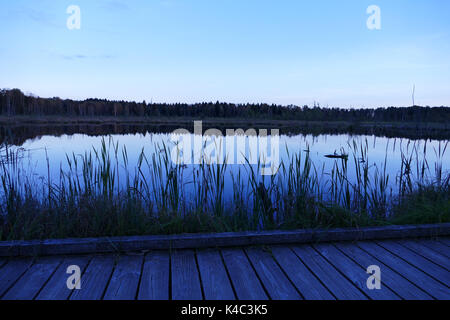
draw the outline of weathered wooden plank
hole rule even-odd
[[[362,268],[331,244],[320,244],[313,246],[321,255],[327,259],[329,263],[339,270],[340,272],[366,295],[372,299],[377,300],[398,300],[401,298],[387,287],[383,286],[378,290],[370,290],[367,286],[367,280],[369,276],[366,270]]]
[[[450,247],[449,247],[444,244],[443,244],[440,242],[432,240],[420,240],[416,242],[419,243],[424,246],[425,246],[430,249],[441,254],[442,255],[448,258],[450,258]]]
[[[107,286],[113,270],[115,263],[115,257],[111,255],[105,256],[96,256],[92,259],[84,273],[81,278],[81,290],[74,290],[70,298],[72,300],[98,300],[102,299],[103,295]]]
[[[163,251],[155,251],[147,254],[145,257],[138,297],[141,300],[169,300],[170,297],[169,292],[170,282],[169,284],[170,266],[170,253]]]
[[[411,241],[405,241],[401,240],[397,242],[431,261],[448,271],[450,271],[450,258],[447,257],[433,250],[432,250],[419,242]]]
[[[275,246],[271,248],[273,256],[292,282],[296,287],[304,298],[308,300],[333,300],[335,299],[325,286],[316,278],[290,248],[282,246]]]
[[[67,287],[67,280],[73,274],[68,274],[67,270],[69,266],[78,266],[82,273],[86,267],[89,263],[90,257],[85,256],[83,257],[71,257],[65,258],[63,262],[59,266],[56,271],[44,287],[36,298],[38,300],[67,300],[73,291]]]
[[[271,299],[276,300],[300,300],[302,297],[277,264],[270,253],[264,251],[260,248],[247,248],[246,251],[249,258],[259,278],[263,284]]]
[[[54,257],[48,258],[39,258],[25,273],[6,293],[3,297],[4,300],[30,300],[34,299],[39,292],[46,283],[62,261],[62,258],[58,257]]]
[[[53,255],[72,254],[84,254],[113,253],[119,251],[126,252],[150,250],[191,249],[239,246],[313,243],[322,242],[347,241],[418,237],[445,236],[450,235],[450,223],[439,223],[441,224],[406,226],[388,226],[326,230],[306,229],[290,231],[237,232],[233,233],[166,235],[102,238],[66,239],[0,242],[0,256],[6,257],[17,256]]]
[[[442,243],[445,244],[445,245],[450,247],[450,238],[441,237],[443,238],[438,238],[437,240]]]
[[[6,259],[0,259],[0,271],[1,273],[1,268],[5,265],[7,265],[5,264],[9,261]]]
[[[124,255],[119,258],[111,278],[104,297],[104,300],[135,300],[137,295],[143,261],[144,256],[134,255]]]
[[[171,263],[172,271],[171,269],[172,281],[172,300],[202,300],[203,298],[201,284],[196,262],[195,253],[193,250],[182,250],[180,251],[174,251],[171,255]]]
[[[386,285],[404,299],[413,300],[433,300],[432,296],[428,294],[424,291],[381,262],[381,261],[372,256],[354,244],[346,243],[337,243],[335,246],[356,262],[363,268],[367,269],[369,266],[376,265],[380,267],[382,273],[381,278],[382,286]]]
[[[405,299],[450,299],[449,280],[449,258],[440,251],[448,252],[448,247],[440,242],[429,240],[408,241],[392,240],[377,243],[339,244],[334,245],[323,244],[301,247],[297,250],[278,246],[271,248],[272,254],[256,248],[223,250],[223,261],[218,250],[200,250],[197,255],[191,250],[175,252],[172,267],[172,276],[178,284],[169,283],[171,265],[169,252],[152,252],[145,256],[122,256],[114,270],[114,256],[97,256],[96,268],[91,261],[82,277],[82,290],[67,290],[66,281],[69,275],[65,272],[68,265],[78,265],[84,270],[83,257],[48,257],[37,260],[35,265],[31,259],[10,260],[2,267],[0,262],[0,297],[7,299],[43,299],[60,300],[69,297],[73,299],[134,299],[139,288],[138,299],[170,299],[170,287],[174,292],[173,299],[192,299],[192,291],[196,292],[197,299],[231,299],[236,298],[248,300],[272,298],[277,299],[322,299],[342,298],[345,294],[356,299],[354,290],[363,296],[358,299],[369,297],[375,299],[396,297],[377,296],[378,290],[365,291],[365,282],[368,276],[364,270],[370,265],[379,265],[382,272],[382,286]],[[175,298],[176,292],[186,293],[184,297]],[[98,259],[111,261],[99,266]],[[143,272],[139,283],[141,267]],[[298,253],[306,247],[306,252]]]
[[[224,265],[219,250],[205,249],[207,250],[201,250],[197,252],[197,259],[204,292],[205,298],[207,300],[235,300],[236,298]]]
[[[223,258],[229,274],[237,296],[238,300],[267,300],[268,298],[247,257],[242,249],[224,249],[222,252]]]
[[[296,246],[292,248],[296,254],[302,261],[321,281],[333,294],[337,299],[352,300],[365,300],[368,298],[348,280],[343,276],[329,263],[317,252],[311,246]]]
[[[357,245],[364,250],[407,279],[435,298],[446,300],[450,299],[450,294],[447,287],[421,271],[421,270],[415,267],[373,242],[358,242]]]
[[[4,295],[15,282],[31,267],[33,263],[33,259],[29,258],[24,259],[14,259],[9,261],[0,271],[0,299]]]
[[[448,287],[450,284],[450,274],[448,271],[418,254],[411,250],[393,241],[384,241],[382,242],[377,242],[377,244],[381,246],[396,255],[400,257],[424,272],[434,278]]]

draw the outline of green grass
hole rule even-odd
[[[391,222],[395,224],[418,224],[439,223],[450,222],[450,206],[449,195],[450,191],[448,188],[444,190],[437,189],[432,186],[430,186],[423,189],[407,195],[404,198],[402,202],[395,206]]]
[[[68,170],[61,171],[59,182],[52,181],[50,175],[37,179],[23,173],[19,154],[5,148],[0,153],[1,188],[0,193],[0,240],[141,235],[283,229],[353,227],[399,224],[437,223],[450,221],[449,174],[441,170],[447,144],[441,144],[435,152],[437,161],[432,169],[426,160],[426,145],[421,153],[414,144],[402,154],[401,172],[394,178],[386,174],[387,158],[380,167],[369,166],[367,143],[349,145],[350,158],[336,160],[331,172],[325,173],[323,168],[316,168],[306,152],[289,156],[289,161],[284,162],[276,175],[264,178],[258,174],[261,163],[255,166],[245,165],[232,176],[232,197],[225,198],[226,165],[210,165],[203,163],[194,168],[173,164],[170,159],[168,146],[160,145],[160,152],[152,154],[150,159],[142,150],[137,166],[129,167],[127,149],[110,140],[103,140],[101,148],[87,152],[83,156],[67,155]],[[356,182],[349,182],[349,160],[355,164]],[[194,190],[192,198],[187,195],[188,190]],[[395,188],[395,194],[389,187],[392,181]],[[184,178],[191,173],[189,182]]]

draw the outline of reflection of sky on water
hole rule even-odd
[[[368,157],[370,166],[375,165],[381,169],[387,155],[387,166],[386,170],[391,184],[395,183],[395,178],[401,167],[401,150],[411,154],[413,146],[417,147],[419,158],[423,158],[426,143],[426,157],[430,169],[434,174],[434,164],[437,158],[434,149],[439,149],[439,141],[428,140],[411,141],[407,139],[392,139],[369,136],[325,135],[314,136],[310,135],[299,135],[297,136],[280,136],[280,160],[285,162],[288,158],[287,149],[291,156],[300,152],[305,156],[304,150],[310,148],[310,156],[315,166],[319,172],[324,171],[325,175],[322,179],[326,180],[336,160],[340,165],[341,160],[329,159],[324,156],[336,152],[340,154],[342,150],[349,155],[348,167],[349,179],[353,183],[355,179],[355,165],[349,145],[355,142],[359,146],[367,141],[368,149]],[[82,155],[86,152],[101,148],[102,136],[96,137],[77,134],[72,136],[64,135],[59,137],[49,136],[28,140],[20,147],[25,150],[23,164],[25,172],[30,176],[31,172],[36,177],[43,176],[47,179],[47,170],[46,151],[50,164],[51,179],[56,182],[60,173],[60,168],[68,170],[66,155]],[[119,142],[119,154],[121,160],[121,146],[126,146],[129,161],[128,166],[129,172],[133,173],[139,155],[143,148],[148,159],[151,160],[153,154],[160,153],[155,147],[164,143],[169,146],[173,145],[168,134],[159,134],[149,133],[144,135],[140,134],[115,135],[111,136],[115,143]],[[234,164],[227,166],[225,184],[226,194],[230,195],[232,183],[231,174],[236,175],[239,170],[245,179],[247,173],[246,166]],[[450,170],[450,163],[449,150],[441,159],[444,172]],[[192,170],[195,165],[188,165],[184,180],[186,184],[192,181]],[[444,143],[440,142],[443,148]]]

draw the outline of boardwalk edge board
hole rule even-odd
[[[308,229],[291,231],[241,232],[233,233],[195,234],[144,236],[105,238],[63,239],[57,240],[9,241],[0,242],[0,257],[8,257],[76,254],[103,253],[132,251],[207,248],[264,245],[317,243],[322,242],[398,239],[446,236],[450,236],[450,222],[441,224],[395,226],[369,227],[354,229],[341,229],[319,230]]]

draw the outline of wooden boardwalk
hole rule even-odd
[[[350,299],[354,300],[379,299],[450,299],[450,237],[436,240],[399,240],[301,245],[166,251],[154,251],[120,255],[61,256],[31,258],[0,259],[0,298],[7,300],[29,300],[33,299],[56,300],[76,299],[89,300],[105,299],[128,300],[140,299],[145,300],[255,300]],[[381,289],[369,290],[367,286],[367,267],[377,265],[381,271]],[[70,290],[67,286],[67,279],[72,275],[67,273],[67,267],[77,265],[81,271],[81,290]]]

